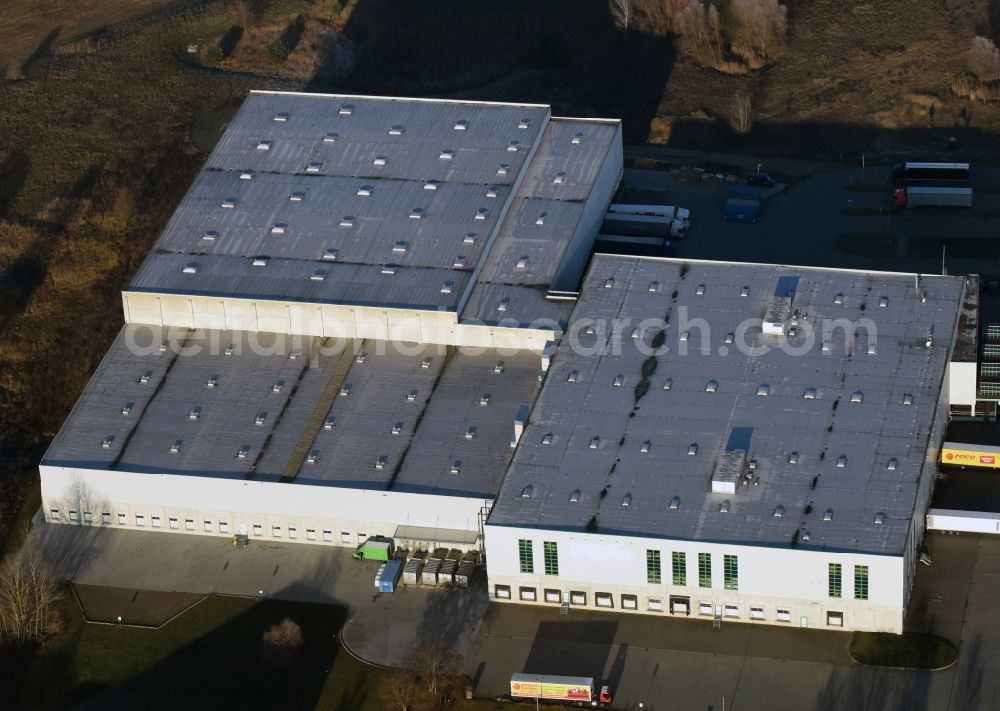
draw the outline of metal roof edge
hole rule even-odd
[[[472,105],[506,107],[537,108],[547,109],[551,113],[551,106],[547,104],[519,103],[476,100],[428,98],[422,97],[411,97],[326,93],[299,91],[289,91],[258,89],[252,89],[248,94],[269,95],[276,95],[319,98],[413,102],[464,105]]]

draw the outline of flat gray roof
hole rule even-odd
[[[913,275],[597,255],[593,263],[488,523],[492,524],[585,531],[594,516],[597,532],[761,545],[788,545],[799,530],[798,546],[898,554],[904,547],[960,310],[963,279],[925,275],[917,286]],[[748,484],[737,483],[735,493],[712,493],[712,479],[727,449],[746,449]],[[798,320],[796,334],[785,337],[762,335],[761,320],[770,304],[793,291],[789,318]],[[849,339],[838,329],[829,340],[820,336],[823,322],[838,319],[873,321],[875,330],[858,329]],[[648,355],[664,318],[666,354]],[[736,336],[751,346],[768,346],[766,354],[737,347]],[[779,347],[779,337],[801,353],[796,356]],[[813,326],[817,335],[812,348],[803,347]],[[832,521],[823,521],[825,510],[832,509]]]
[[[128,288],[137,291],[457,311],[478,269],[486,283],[546,287],[560,264],[585,202],[618,132],[618,122],[551,119],[548,106],[267,92],[250,93]],[[455,283],[448,293],[440,293],[445,281]],[[386,264],[395,265],[394,274],[382,273]],[[500,225],[508,202],[512,208]],[[534,224],[543,211],[544,225]],[[530,322],[527,311],[517,316]]]
[[[134,323],[124,327],[43,458],[44,465],[288,481],[304,484],[386,489],[459,496],[494,497],[514,450],[510,446],[515,417],[521,404],[532,402],[538,390],[539,356],[525,352],[503,354],[489,348],[467,353],[439,346],[400,345],[371,341],[345,342],[262,333],[198,330],[189,334]],[[385,465],[376,469],[376,460],[385,454]],[[464,436],[474,426],[475,437]]]

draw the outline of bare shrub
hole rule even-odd
[[[686,0],[678,9],[676,20],[676,29],[682,35],[683,43],[689,54],[707,64],[712,64],[711,33],[706,6],[698,0]]]
[[[47,637],[57,633],[61,625],[57,605],[60,598],[60,590],[51,569],[39,553],[30,543],[26,542],[17,553],[8,557],[0,567],[0,640],[17,645],[26,645],[41,642]]]
[[[662,36],[674,31],[676,18],[680,7],[684,4],[684,0],[633,0],[633,7],[637,16],[637,20],[643,20],[645,28],[653,35]]]
[[[730,126],[737,134],[743,135],[748,134],[752,126],[752,99],[750,95],[741,93],[734,96],[730,110],[727,119]]]
[[[968,67],[978,79],[986,83],[1000,81],[1000,51],[990,39],[981,36],[973,37],[970,48],[966,56]]]
[[[300,653],[303,645],[303,638],[299,625],[290,619],[286,617],[282,622],[271,626],[268,631],[264,633],[261,645],[261,658],[268,665],[281,668],[290,666],[296,659]]]

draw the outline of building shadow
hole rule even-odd
[[[576,676],[588,676],[594,678],[596,685],[600,685],[618,628],[618,622],[613,620],[603,621],[540,621],[522,672],[533,674]],[[624,668],[627,646],[623,644],[612,670],[612,676],[616,670],[619,677]]]

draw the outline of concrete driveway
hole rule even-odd
[[[254,542],[246,549],[236,549],[224,538],[43,524],[38,518],[30,539],[51,560],[62,577],[80,583],[142,589],[274,597],[347,606],[349,618],[341,634],[345,645],[356,655],[379,665],[398,665],[415,642],[434,641],[452,646],[464,655],[478,695],[492,697],[506,693],[511,672],[588,675],[612,686],[621,709],[722,709],[745,711],[782,709],[960,711],[1000,708],[1000,617],[994,613],[1000,594],[1000,537],[929,535],[933,565],[919,567],[909,627],[938,633],[960,646],[959,662],[951,669],[933,673],[870,668],[852,664],[847,654],[848,634],[729,623],[714,631],[708,621],[667,619],[573,611],[562,617],[557,609],[489,604],[482,578],[471,589],[447,590],[404,588],[394,595],[377,594],[372,583],[377,564],[352,560],[349,549],[313,545]]]

